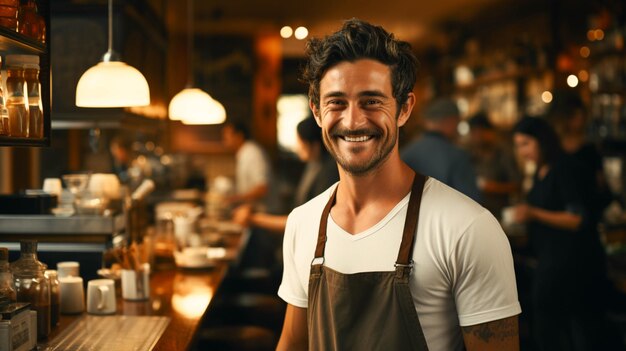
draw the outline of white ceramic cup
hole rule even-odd
[[[80,276],[79,272],[80,268],[80,266],[79,262],[73,261],[64,261],[66,262],[61,262],[57,263],[57,268],[58,276],[59,278],[71,276],[78,277]]]
[[[91,314],[114,314],[116,311],[116,302],[114,280],[110,279],[95,279],[88,282],[87,295],[87,312]]]
[[[121,272],[121,277],[122,295],[125,300],[145,300],[149,298],[150,294],[149,276],[150,270],[150,264],[142,264],[142,270],[138,271],[132,270],[127,270],[123,269]]]
[[[57,178],[45,178],[43,183],[43,187],[42,188],[44,192],[60,197],[62,190],[62,184],[61,179]]]
[[[80,277],[69,276],[71,277],[59,277],[60,299],[60,312],[66,314],[76,314],[84,312],[84,296],[83,279]]]
[[[501,216],[502,221],[503,225],[509,226],[514,224],[515,222],[515,206],[510,206],[502,209]]]

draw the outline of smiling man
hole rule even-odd
[[[308,60],[303,79],[309,83],[310,106],[322,131],[325,145],[339,165],[340,182],[307,203],[295,209],[289,216],[283,244],[284,266],[283,280],[278,293],[288,304],[284,327],[277,350],[519,350],[517,317],[520,311],[509,244],[498,223],[489,212],[464,195],[436,180],[417,174],[400,159],[398,148],[398,132],[410,116],[416,98],[412,92],[418,64],[408,44],[397,40],[382,28],[357,20],[346,21],[341,30],[323,39],[310,40],[307,50]]]

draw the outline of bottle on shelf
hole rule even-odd
[[[39,77],[39,56],[33,55],[23,55],[24,76],[25,80],[28,103],[28,136],[31,138],[43,138],[43,116],[41,96],[41,91]]]
[[[6,136],[10,135],[9,120],[8,111],[5,104],[5,92],[0,83],[0,136]],[[2,65],[2,60],[0,56],[0,69]],[[0,81],[2,81],[2,73],[0,73]]]
[[[20,242],[20,258],[12,263],[10,267],[13,273],[16,289],[17,301],[30,303],[31,309],[37,312],[37,339],[45,339],[49,334],[51,330],[50,316],[51,314],[51,291],[49,282],[44,273],[47,267],[44,263],[40,262],[37,257],[37,241],[33,240],[24,240]]]
[[[16,293],[15,286],[13,278],[9,265],[9,253],[7,248],[0,248],[0,296],[3,296],[7,298],[12,302],[16,302]]]
[[[18,13],[18,32],[41,42],[44,42],[45,34],[45,22],[42,16],[38,14],[37,5],[34,0],[22,0]]]
[[[6,95],[6,106],[8,111],[9,121],[9,135],[13,137],[28,137],[29,128],[28,103],[25,96],[25,83],[23,63],[23,55],[6,55],[6,61],[7,73],[6,86],[7,90]]]
[[[20,3],[20,0],[0,0],[0,26],[8,29],[14,31],[18,31],[18,11]]]

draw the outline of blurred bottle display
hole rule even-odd
[[[9,260],[8,252],[8,248],[0,248],[0,296],[8,297],[11,302],[16,302],[16,293],[15,286],[12,273],[11,272],[8,260]]]
[[[37,311],[37,336],[39,340],[47,337],[51,330],[51,292],[49,280],[44,274],[47,266],[38,260],[37,255],[37,241],[33,240],[24,240],[20,242],[20,258],[9,265],[13,273],[16,289],[17,301],[31,303],[31,310]]]
[[[24,65],[24,74],[28,103],[28,129],[29,131],[28,136],[31,138],[43,138],[43,116],[41,96],[41,90],[39,78],[39,57],[35,55],[24,55],[23,59]]]
[[[20,0],[0,0],[0,26],[14,31],[18,31],[18,11],[20,4]]]
[[[41,42],[45,42],[45,22],[42,16],[38,14],[37,3],[33,0],[22,0],[18,12],[18,32]]]
[[[6,109],[5,98],[5,90],[2,86],[2,84],[0,84],[0,136],[8,136],[10,132],[8,110]],[[2,64],[2,60],[0,56],[0,69]],[[2,81],[2,73],[0,73],[0,82]]]
[[[6,95],[6,106],[8,111],[9,121],[9,135],[13,137],[28,137],[29,127],[29,123],[28,108],[26,96],[26,83],[24,75],[23,60],[23,55],[6,55],[7,74],[6,87],[7,91]]]

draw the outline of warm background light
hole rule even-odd
[[[295,30],[295,34],[294,34],[296,39],[301,40],[305,39],[308,35],[308,29],[305,27],[300,26]]]
[[[101,62],[87,70],[81,77],[77,85],[76,92],[76,105],[80,107],[118,107],[145,106],[150,104],[150,96],[148,83],[140,71],[131,66],[119,61],[106,61]]]
[[[552,102],[553,96],[551,92],[549,91],[544,91],[541,96],[542,101],[547,104],[548,103]]]
[[[567,77],[567,82],[568,86],[573,88],[577,86],[578,84],[578,78],[574,75],[572,74]]]
[[[293,33],[293,29],[289,26],[285,26],[281,28],[280,33],[281,37],[286,39],[291,37]]]

